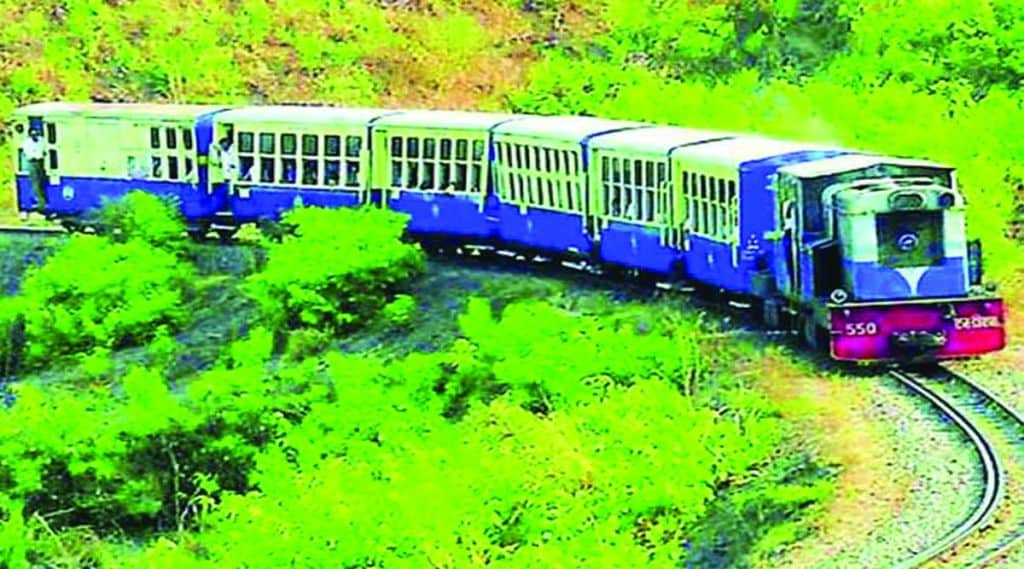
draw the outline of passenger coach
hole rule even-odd
[[[46,213],[69,219],[100,206],[103,199],[117,199],[132,190],[140,190],[177,199],[185,216],[191,221],[210,217],[226,205],[226,195],[206,192],[208,173],[205,163],[211,139],[213,117],[221,107],[188,105],[164,105],[44,103],[20,108],[14,114],[14,129],[17,143],[30,128],[43,132],[46,151]],[[16,180],[17,201],[21,209],[31,209],[37,205],[26,163],[18,150]]]

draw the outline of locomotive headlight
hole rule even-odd
[[[919,236],[915,233],[909,232],[901,235],[897,238],[897,247],[904,252],[909,252],[916,248],[920,241]]]
[[[939,196],[938,205],[942,208],[948,208],[953,206],[955,202],[955,197],[951,192],[946,192]]]
[[[924,199],[922,195],[918,193],[904,192],[892,194],[889,198],[890,207],[897,210],[916,209],[922,207],[924,203]]]

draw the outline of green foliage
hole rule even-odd
[[[23,307],[28,362],[36,364],[55,356],[89,350],[95,347],[114,348],[145,343],[152,339],[162,324],[175,329],[187,318],[183,306],[190,285],[191,270],[169,253],[155,249],[140,241],[113,243],[95,236],[75,235],[42,266],[31,269],[27,274],[20,299]]]
[[[413,318],[417,310],[417,302],[415,298],[406,294],[398,294],[392,301],[385,305],[381,312],[382,318],[388,323],[394,326],[405,326],[409,324]]]
[[[635,378],[656,376],[681,384],[688,383],[704,373],[695,349],[697,332],[692,322],[661,324],[654,331],[621,314],[603,318],[570,312],[536,300],[515,303],[505,308],[499,321],[494,319],[490,301],[472,297],[458,323],[466,340],[458,341],[444,363],[454,371],[435,389],[441,389],[448,402],[448,414],[462,413],[469,401],[478,398],[486,400],[503,393],[528,408],[545,412],[598,397],[613,384],[630,384]]]
[[[102,233],[112,241],[122,243],[137,239],[159,249],[181,256],[189,251],[185,222],[180,212],[177,200],[170,198],[165,198],[141,191],[132,191],[122,198],[105,203],[98,213],[98,224]]]
[[[24,340],[24,321],[22,313],[22,307],[19,299],[8,297],[0,297],[0,377],[8,377],[14,375],[19,366]]]
[[[345,208],[340,209],[302,208],[285,213],[283,224],[294,229],[278,243],[269,242],[266,268],[248,279],[248,290],[260,309],[267,326],[277,333],[300,328],[312,328],[333,335],[350,330],[362,324],[384,307],[404,283],[424,270],[424,255],[417,245],[405,244],[401,240],[408,217],[390,211],[367,208],[357,210]]]
[[[531,566],[677,566],[686,555],[681,540],[702,515],[726,471],[720,461],[738,451],[767,458],[780,438],[778,429],[761,429],[762,439],[732,435],[733,424],[753,429],[765,419],[697,408],[668,381],[638,378],[631,386],[610,385],[599,395],[542,416],[528,412],[507,396],[471,408],[461,421],[450,423],[440,418],[441,402],[426,385],[442,373],[434,356],[419,354],[390,364],[366,357],[330,355],[325,358],[331,397],[312,402],[306,415],[275,445],[260,453],[251,480],[258,490],[245,494],[228,493],[206,518],[199,542],[203,560],[214,566],[337,566],[447,563],[457,565],[496,563]],[[159,543],[144,556],[178,566],[198,561],[190,549]],[[672,483],[664,483],[665,472],[673,472]]]

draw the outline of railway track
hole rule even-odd
[[[14,225],[0,225],[0,234],[31,235],[50,235],[63,234],[67,233],[65,229],[58,227],[20,226]]]
[[[1024,483],[1024,418],[993,394],[968,378],[942,367],[935,367],[926,371],[892,370],[890,374],[908,388],[927,400],[962,431],[975,449],[982,468],[984,487],[975,507],[966,518],[930,546],[903,563],[900,567],[939,566],[976,567],[992,567],[1005,566],[1008,556],[1017,549],[1024,547],[1024,503],[1015,503],[1011,496],[1019,495]]]

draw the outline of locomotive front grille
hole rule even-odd
[[[876,218],[876,228],[878,248],[878,261],[882,265],[894,268],[923,267],[939,265],[944,258],[943,235],[943,211],[896,211],[878,214]]]

